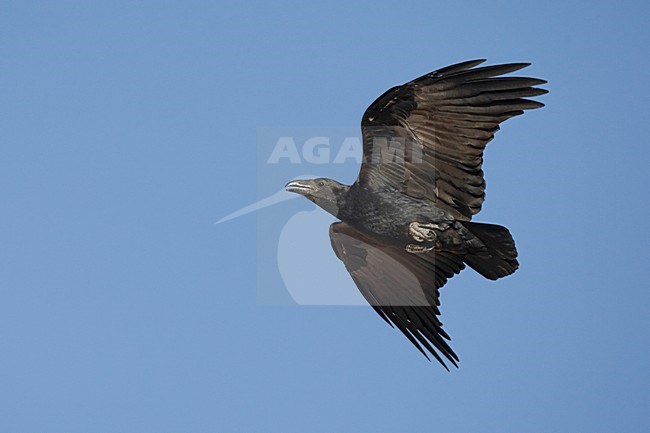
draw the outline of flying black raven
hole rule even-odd
[[[439,320],[439,288],[468,265],[488,279],[495,280],[515,272],[518,267],[517,254],[513,238],[504,226],[470,222],[473,215],[479,212],[485,197],[485,182],[482,169],[483,151],[503,121],[521,114],[526,110],[543,107],[542,103],[524,98],[546,94],[547,90],[533,87],[547,82],[533,78],[501,76],[525,68],[530,63],[517,63],[479,67],[485,60],[473,60],[445,67],[387,91],[371,104],[362,117],[363,159],[358,179],[350,186],[325,178],[291,181],[285,187],[287,191],[299,193],[342,221],[330,226],[331,243],[338,258],[342,260],[362,294],[384,320],[396,327],[427,357],[428,351],[447,369],[441,355],[457,367],[458,358],[445,340],[450,340]]]

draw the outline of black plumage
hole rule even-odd
[[[518,268],[517,253],[513,238],[504,226],[470,222],[472,216],[480,211],[485,195],[485,182],[482,169],[483,151],[503,121],[521,114],[528,109],[540,108],[544,104],[526,98],[548,93],[545,89],[533,87],[547,82],[534,78],[501,76],[527,67],[528,62],[478,67],[485,60],[475,60],[445,67],[387,91],[371,104],[362,117],[363,161],[357,181],[349,186],[324,178],[288,182],[286,189],[303,195],[342,221],[331,226],[330,233],[333,248],[346,267],[364,297],[388,323],[398,328],[423,354],[430,353],[446,367],[441,355],[455,366],[458,358],[445,340],[449,339],[438,319],[439,289],[467,264],[485,277],[493,280],[511,274]]]

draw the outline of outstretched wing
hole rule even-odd
[[[494,136],[501,122],[521,114],[527,109],[541,108],[544,104],[524,98],[546,94],[547,90],[533,87],[547,82],[541,79],[518,77],[499,77],[526,67],[530,63],[516,63],[474,68],[486,60],[476,60],[457,64],[432,72],[403,85],[390,89],[372,103],[363,115],[362,124],[364,160],[357,182],[366,187],[397,190],[414,197],[435,201],[437,206],[447,210],[457,219],[467,220],[480,211],[484,198],[485,183],[482,170],[483,152],[486,145]]]
[[[361,293],[380,316],[392,326],[398,328],[416,347],[419,351],[429,358],[425,350],[432,354],[443,366],[447,367],[440,354],[457,367],[458,358],[446,341],[450,338],[442,328],[442,324],[439,320],[439,290],[449,279],[466,267],[459,257],[449,253],[412,254],[395,245],[389,244],[359,231],[345,223],[335,223],[330,226],[330,235],[332,246],[337,256],[344,264]]]

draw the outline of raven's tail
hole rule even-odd
[[[519,266],[517,259],[517,252],[514,241],[508,229],[502,226],[490,224],[467,222],[461,223],[486,246],[487,250],[475,253],[464,255],[463,260],[472,268],[483,276],[489,279],[494,280],[514,273]]]

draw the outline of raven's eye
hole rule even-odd
[[[324,186],[324,182],[322,181],[321,180],[318,184],[319,187],[323,187]]]

